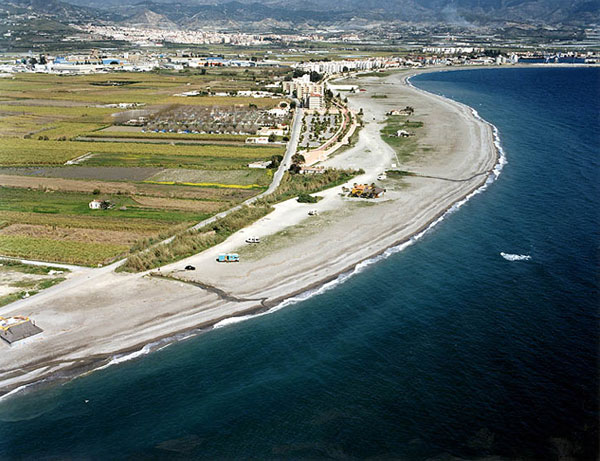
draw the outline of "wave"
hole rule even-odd
[[[500,255],[505,259],[509,261],[524,261],[531,260],[531,256],[530,255],[526,255],[512,254],[501,252]]]

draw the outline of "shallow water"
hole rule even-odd
[[[271,313],[220,328],[131,361],[123,362],[66,384],[0,401],[0,459],[64,458],[121,459],[392,457],[407,459],[496,456],[554,459],[561,453],[588,460],[598,457],[598,334],[600,218],[598,213],[600,124],[598,119],[600,72],[596,69],[478,69],[422,75],[411,79],[416,86],[454,98],[475,108],[481,116],[498,127],[508,162],[499,178],[413,245],[368,267],[329,291]]]

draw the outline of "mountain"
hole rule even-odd
[[[108,21],[122,19],[108,11],[87,5],[77,5],[57,0],[3,0],[0,4],[0,16],[16,17],[25,15],[30,16],[42,17],[55,20],[62,23],[75,23],[104,20]],[[96,2],[87,2],[91,4]]]
[[[0,6],[0,15],[22,14],[34,12],[63,23],[73,23],[107,21],[133,25],[168,28],[175,27],[218,27],[234,25],[284,27],[336,25],[405,22],[428,24],[439,23],[458,25],[502,25],[508,23],[558,25],[562,24],[583,25],[596,23],[600,13],[600,2],[596,0],[220,0],[180,0],[176,3],[165,0],[5,0]]]

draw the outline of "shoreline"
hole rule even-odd
[[[302,288],[271,299],[267,297],[260,302],[236,311],[232,314],[225,312],[220,316],[155,337],[150,341],[145,341],[104,354],[86,356],[76,361],[69,359],[54,364],[65,363],[69,365],[44,377],[40,377],[3,387],[0,400],[22,390],[45,385],[51,385],[85,375],[114,364],[126,361],[165,347],[193,336],[219,328],[222,322],[234,323],[260,315],[264,315],[313,296],[340,284],[353,275],[360,272],[363,268],[403,249],[419,240],[433,228],[475,195],[486,189],[488,185],[496,179],[505,162],[499,140],[497,127],[482,119],[473,108],[445,97],[426,92],[411,85],[410,78],[424,71],[414,71],[400,77],[414,91],[427,96],[444,100],[448,104],[468,109],[474,121],[487,126],[493,133],[493,166],[481,174],[481,179],[467,189],[462,194],[409,234],[389,244],[341,269]],[[427,69],[423,72],[432,72],[464,69]]]

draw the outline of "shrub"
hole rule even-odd
[[[315,203],[318,201],[318,197],[311,196],[310,194],[302,193],[300,193],[297,200],[300,203]]]

